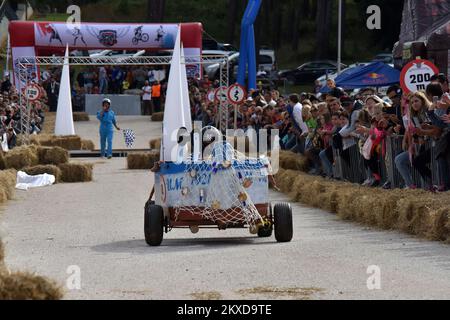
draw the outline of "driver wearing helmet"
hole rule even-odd
[[[111,110],[111,100],[106,98],[102,102],[102,110],[97,112],[97,118],[100,122],[100,134],[101,156],[102,158],[107,157],[108,159],[112,159],[112,147],[114,131],[114,126],[117,130],[121,130],[117,125],[114,111]],[[106,143],[107,145],[107,151],[106,148]]]

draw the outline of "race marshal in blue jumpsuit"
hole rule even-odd
[[[97,112],[97,118],[100,122],[100,137],[101,153],[101,157],[108,157],[108,159],[112,159],[112,147],[114,131],[114,126],[118,130],[120,130],[116,122],[115,113],[110,109],[111,105],[111,99],[104,99],[102,103],[102,110]],[[106,148],[106,144],[108,144],[107,148],[107,152],[105,153]]]

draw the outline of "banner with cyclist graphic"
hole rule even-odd
[[[203,28],[201,23],[160,24],[90,23],[73,24],[61,22],[12,21],[9,25],[10,40],[14,62],[23,57],[32,58],[36,56],[50,56],[54,54],[62,55],[68,44],[70,50],[93,50],[98,49],[121,50],[173,50],[178,30],[181,26],[181,40],[183,44],[185,57],[200,61],[202,46],[202,36]],[[200,78],[202,73],[200,63],[186,65],[188,77]],[[38,71],[30,69],[28,79],[38,79]],[[17,62],[13,70],[18,73]],[[18,84],[18,78],[14,77],[15,83]]]
[[[154,49],[173,49],[175,40],[179,25],[173,24],[151,25],[147,24],[138,25],[104,24],[80,24],[80,25],[61,23],[36,22],[35,27],[35,42],[37,46],[48,47],[64,47],[67,43],[71,46],[83,48],[125,48]]]

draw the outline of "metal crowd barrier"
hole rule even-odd
[[[360,151],[358,143],[344,151],[333,149],[334,161],[334,177],[342,180],[360,184],[368,178],[370,174],[364,165],[364,159]],[[405,186],[403,179],[396,167],[395,162],[396,156],[403,152],[402,147],[403,136],[390,136],[385,139],[385,144],[386,152],[384,158],[381,154],[378,162],[382,183],[390,180],[392,188],[401,188]],[[425,147],[431,149],[431,160],[429,167],[432,173],[432,184],[438,186],[444,185],[444,171],[442,167],[436,159],[435,141],[430,140],[425,143]],[[418,171],[411,166],[413,182],[419,187],[424,188],[425,184]]]

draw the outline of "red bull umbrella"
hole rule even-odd
[[[374,62],[367,65],[349,69],[340,74],[335,80],[337,87],[340,87],[346,90],[369,87],[385,87],[400,83],[400,71],[382,62]],[[327,87],[324,87],[320,92],[325,93],[329,91]]]

